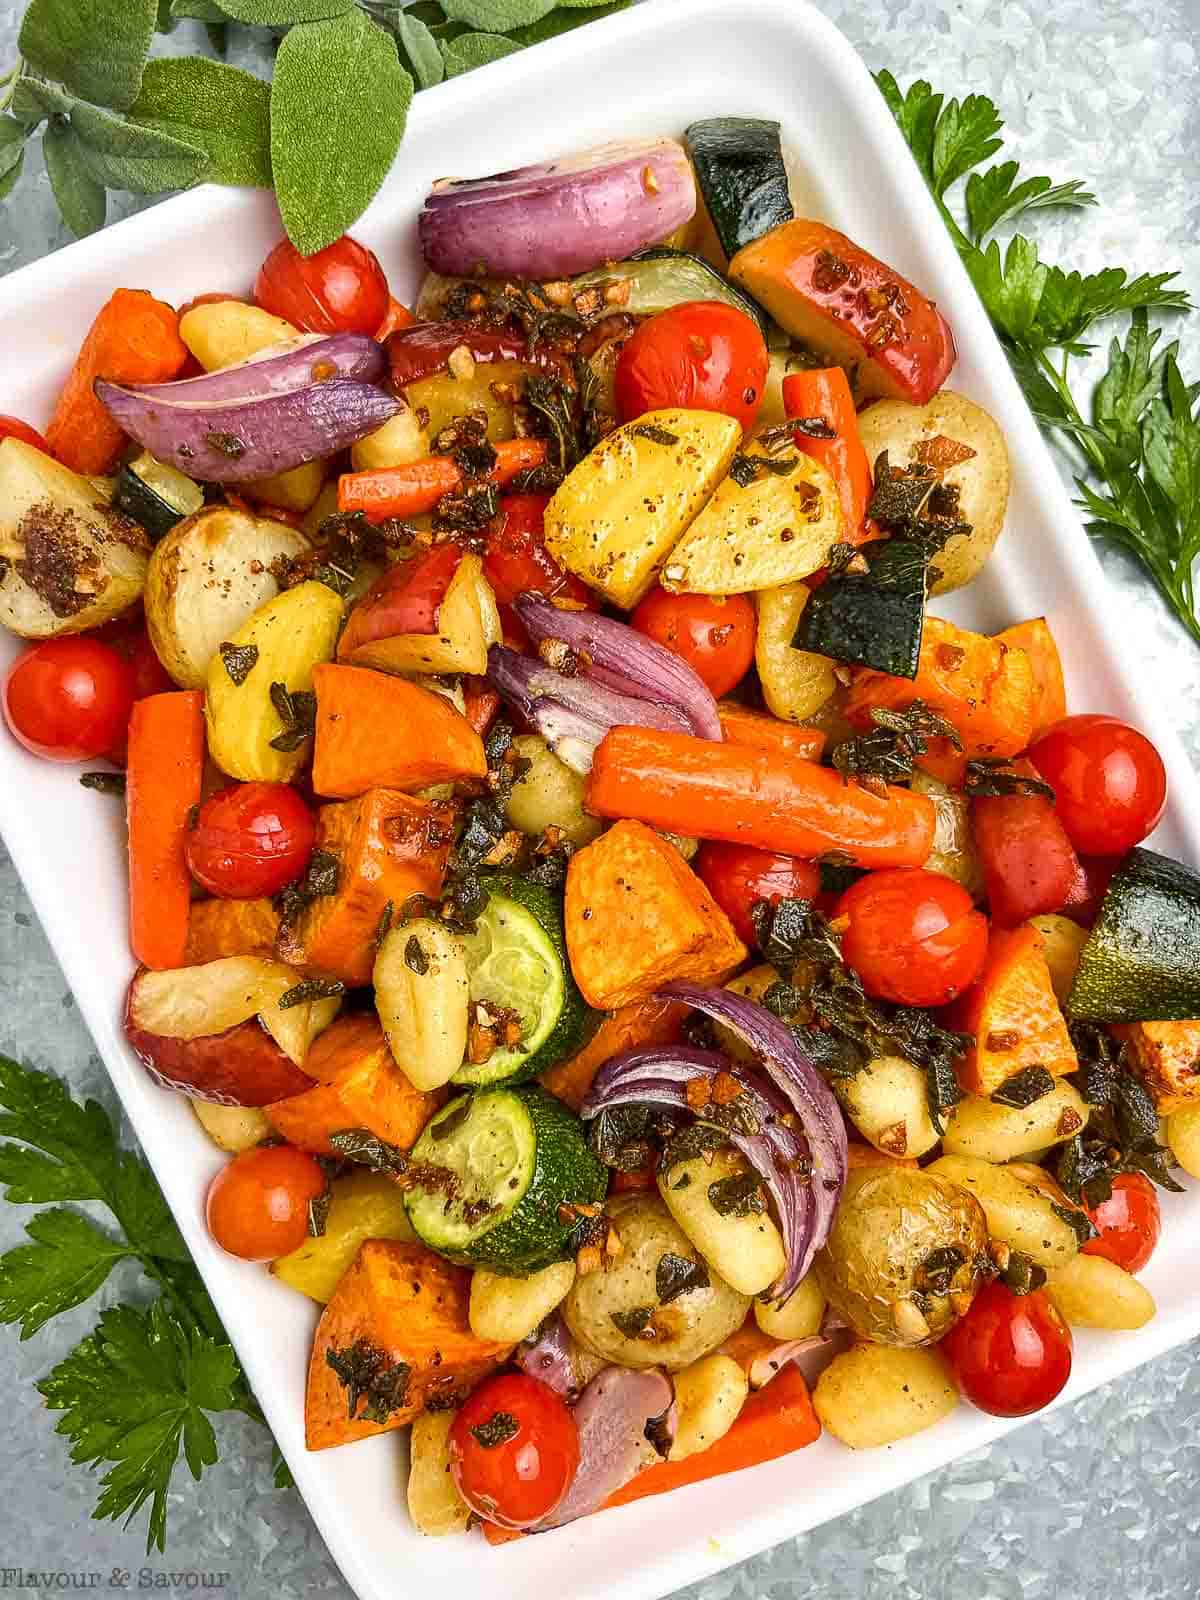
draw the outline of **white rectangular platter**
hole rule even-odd
[[[1006,534],[982,579],[945,605],[956,620],[986,630],[1047,613],[1066,658],[1072,709],[1110,711],[1134,721],[1156,740],[1168,766],[1174,799],[1154,842],[1167,852],[1200,862],[1200,789],[1112,608],[1098,563],[919,175],[864,65],[841,35],[802,0],[657,0],[418,96],[392,176],[354,232],[377,251],[400,298],[414,291],[420,274],[413,221],[432,179],[448,174],[477,176],[631,133],[676,133],[696,118],[730,113],[779,119],[793,166],[796,211],[830,220],[935,296],[954,327],[960,355],[950,383],[988,407],[1006,433],[1015,473]],[[1012,1425],[963,1407],[946,1424],[886,1450],[853,1455],[828,1438],[794,1456],[491,1551],[476,1537],[426,1541],[413,1534],[403,1507],[404,1442],[394,1435],[313,1456],[303,1448],[302,1401],[314,1308],[256,1268],[217,1251],[202,1222],[205,1186],[221,1161],[182,1101],[154,1087],[123,1043],[119,1017],[131,966],[126,944],[124,837],[118,808],[79,787],[76,772],[40,762],[0,739],[0,827],[98,1046],[319,1528],[349,1582],[365,1600],[465,1599],[483,1584],[493,1600],[547,1600],[568,1591],[572,1600],[650,1600],[810,1528],[996,1437]],[[116,285],[146,288],[176,305],[208,289],[244,293],[281,227],[270,195],[204,188],[155,208],[0,281],[0,409],[41,423],[96,310]],[[1158,1317],[1135,1335],[1078,1335],[1068,1400],[1200,1332],[1200,1261],[1189,1241],[1200,1228],[1200,1192],[1165,1199],[1164,1240],[1145,1278],[1159,1305]],[[0,665],[17,647],[7,636],[0,644]]]

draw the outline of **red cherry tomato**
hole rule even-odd
[[[298,1248],[308,1235],[308,1203],[325,1192],[326,1179],[315,1157],[288,1145],[257,1147],[235,1156],[215,1177],[208,1191],[206,1210],[208,1228],[216,1243],[229,1254],[251,1261],[271,1260]]]
[[[488,526],[483,571],[500,605],[508,605],[524,592],[549,598],[562,597],[592,609],[595,603],[590,591],[578,578],[564,570],[546,548],[543,537],[544,515],[550,497],[538,494],[522,494],[503,497],[497,515]]]
[[[820,870],[815,864],[795,857],[731,843],[706,842],[701,845],[694,862],[695,869],[744,942],[752,946],[757,940],[750,908],[759,900],[774,904],[785,898],[814,899],[820,890]]]
[[[255,281],[254,296],[257,305],[304,331],[326,334],[349,332],[374,335],[388,314],[390,297],[386,276],[374,253],[347,235],[312,256],[304,257],[289,240],[283,240],[268,254]]]
[[[1161,1216],[1157,1192],[1152,1182],[1141,1173],[1124,1173],[1113,1177],[1111,1196],[1094,1207],[1087,1206],[1088,1216],[1100,1233],[1082,1246],[1083,1253],[1102,1256],[1131,1273],[1140,1271],[1151,1258],[1161,1232]]]
[[[188,832],[186,843],[187,864],[194,878],[212,894],[223,898],[246,899],[270,896],[301,875],[307,867],[315,843],[315,823],[311,812],[295,788],[285,783],[253,782],[233,785],[211,796],[200,808],[195,827]]]
[[[753,603],[746,595],[715,597],[692,593],[672,594],[656,586],[640,602],[629,619],[634,628],[684,659],[717,697],[728,693],[742,680],[754,660],[756,615]]]
[[[34,753],[51,760],[74,762],[93,759],[116,747],[125,735],[134,698],[134,673],[115,647],[81,635],[43,641],[22,653],[10,667],[3,686],[3,711],[9,727],[20,743]]]
[[[976,1407],[993,1415],[1011,1417],[1027,1415],[1048,1405],[1063,1389],[1071,1373],[1073,1342],[1069,1328],[1043,1290],[1017,1297],[999,1278],[981,1287],[965,1316],[953,1326],[939,1346],[952,1367],[959,1388]]]
[[[84,637],[97,639],[116,650],[127,662],[132,672],[134,702],[150,695],[172,691],[177,687],[159,660],[140,615],[133,619],[122,619],[94,630]],[[126,758],[126,727],[122,727],[116,741],[104,753],[107,758],[122,766]]]
[[[450,1466],[461,1497],[480,1517],[506,1528],[526,1528],[553,1512],[570,1486],[579,1462],[579,1434],[570,1410],[557,1393],[536,1379],[520,1374],[507,1374],[487,1379],[472,1394],[457,1413],[449,1435]]]
[[[868,994],[909,1006],[936,1006],[948,1003],[975,981],[987,953],[987,920],[974,906],[968,891],[948,877],[918,868],[892,868],[870,873],[846,890],[837,904],[836,917],[848,919],[841,943],[845,960],[860,976]]]
[[[43,436],[36,430],[18,418],[5,414],[0,414],[0,441],[11,436],[47,454],[51,453],[49,447]]]
[[[736,308],[717,301],[694,301],[675,306],[641,323],[620,351],[615,372],[616,398],[620,414],[626,421],[656,409],[678,407],[722,412],[734,418],[745,429],[752,423],[762,400],[769,362],[765,341],[752,318]]]
[[[1094,855],[1119,855],[1135,846],[1152,831],[1165,809],[1167,786],[1164,764],[1153,744],[1135,728],[1109,715],[1072,715],[1057,724],[1030,748],[1029,759],[1055,791],[1058,815],[1078,852]]]

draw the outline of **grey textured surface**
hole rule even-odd
[[[846,1600],[886,1592],[899,1600],[1082,1600],[1095,1595],[1164,1600],[1200,1594],[1195,1555],[1200,1527],[1200,1382],[1192,1348],[1181,1349],[1003,1442],[689,1591],[689,1600],[765,1595]],[[1100,193],[1104,209],[1040,228],[1048,256],[1086,268],[1119,261],[1138,271],[1178,266],[1194,297],[1200,300],[1200,73],[1197,69],[1197,0],[821,0],[873,67],[889,65],[903,84],[922,74],[950,92],[986,91],[1002,106],[1018,151],[1056,178],[1082,176]],[[91,1310],[61,1320],[25,1345],[0,1332],[0,1385],[10,1422],[0,1438],[0,1567],[97,1576],[93,1586],[151,1587],[159,1574],[193,1587],[209,1579],[239,1599],[349,1595],[297,1496],[273,1491],[266,1437],[247,1423],[221,1425],[222,1460],[197,1490],[180,1478],[171,1499],[169,1557],[145,1558],[141,1531],[88,1522],[95,1486],[68,1458],[31,1386],[91,1324]],[[67,1075],[76,1087],[113,1104],[102,1068],[10,864],[0,849],[0,1049]],[[1120,586],[1132,645],[1145,655],[1194,756],[1200,757],[1200,657],[1129,562],[1112,551],[1104,557],[1109,579]],[[66,243],[37,157],[14,196],[0,212],[0,271],[9,271]],[[20,6],[0,0],[0,73],[11,59]],[[0,1249],[21,1239],[20,1209],[0,1207]],[[201,35],[185,27],[155,49],[171,53],[193,47]],[[234,30],[234,59],[264,61],[246,31]],[[1200,366],[1200,334],[1185,333],[1187,368]],[[104,1293],[116,1299],[138,1288],[117,1273]]]

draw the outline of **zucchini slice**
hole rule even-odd
[[[1110,882],[1097,919],[1084,946],[1066,1009],[1071,1018],[1098,1022],[1181,1021],[1200,1017],[1200,874],[1181,863],[1140,846],[1131,851]]]
[[[180,521],[200,510],[204,503],[204,493],[199,485],[173,466],[160,461],[145,450],[140,456],[122,468],[118,476],[114,493],[114,504],[116,508],[143,526],[154,540],[165,536]]]
[[[894,538],[863,551],[869,562],[868,573],[843,572],[813,591],[800,619],[793,641],[794,648],[817,652],[842,662],[870,667],[901,678],[916,679],[928,588],[929,565],[924,552],[915,541]]]
[[[765,332],[764,314],[756,304],[733,286],[714,267],[697,255],[665,246],[652,246],[623,261],[595,270],[572,280],[571,287],[573,297],[589,288],[629,284],[629,297],[612,309],[638,316],[652,316],[679,304],[697,300],[716,300],[745,312]]]
[[[449,1196],[444,1184],[412,1189],[405,1195],[409,1219],[419,1238],[430,1248],[458,1263],[485,1266],[504,1275],[525,1276],[569,1255],[572,1220],[565,1208],[573,1203],[594,1204],[604,1199],[608,1174],[589,1148],[581,1122],[564,1104],[538,1088],[497,1088],[453,1099],[427,1124],[412,1151],[412,1161],[449,1171],[454,1181]]]
[[[780,141],[780,123],[762,119],[723,117],[692,123],[685,134],[702,194],[720,244],[730,259],[743,247],[794,217]]]
[[[483,1063],[466,1063],[454,1076],[452,1083],[477,1088],[502,1082],[513,1083],[530,1079],[583,1047],[594,1016],[573,981],[567,955],[560,902],[547,888],[517,876],[489,880],[489,901],[472,934],[463,936],[471,1002],[517,1012],[523,1038],[511,1049],[499,1045]]]

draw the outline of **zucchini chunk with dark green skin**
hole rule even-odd
[[[801,617],[793,643],[795,648],[822,654],[838,661],[873,668],[898,677],[913,679],[917,676],[930,570],[924,550],[915,541],[893,539],[867,547],[862,553],[870,568],[866,573],[846,572],[833,576],[813,591]]]
[[[1140,846],[1132,850],[1112,878],[1083,951],[1066,1009],[1071,1018],[1099,1022],[1182,1021],[1200,1017],[1200,874],[1181,863]]]
[[[794,217],[781,147],[779,123],[762,119],[723,117],[693,123],[685,133],[699,185],[720,244],[730,259],[743,247]]]
[[[636,316],[654,316],[677,305],[697,300],[714,300],[742,311],[753,319],[765,334],[766,322],[761,309],[700,256],[667,246],[650,246],[625,261],[617,262],[576,278],[571,283],[572,295],[578,296],[590,289],[604,290],[615,285],[627,297],[613,302],[613,309]]]
[[[142,525],[155,541],[164,536],[182,520],[198,511],[204,505],[204,493],[200,486],[173,466],[159,461],[145,450],[141,455],[120,470],[114,492],[114,507]]]

